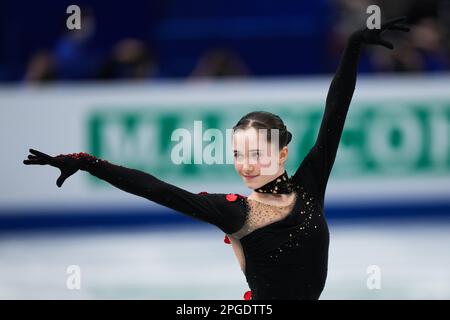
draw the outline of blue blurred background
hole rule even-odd
[[[450,4],[445,0],[383,1],[347,0],[286,1],[281,5],[271,1],[197,1],[193,3],[182,1],[154,1],[134,0],[129,2],[91,1],[61,1],[19,2],[6,0],[1,3],[0,14],[1,32],[0,81],[43,81],[136,78],[142,79],[181,78],[204,76],[264,76],[310,74],[320,74],[333,72],[345,41],[349,33],[365,24],[367,6],[375,4],[381,6],[383,19],[406,14],[415,29],[408,35],[397,39],[397,51],[391,52],[371,48],[366,51],[359,72],[429,72],[449,70],[449,42]],[[69,31],[66,27],[66,8],[72,4],[80,5],[84,27],[78,31]]]
[[[172,131],[181,127],[193,132],[193,122],[200,119],[206,128],[230,129],[247,111],[266,110],[279,114],[293,134],[287,170],[292,174],[316,139],[328,88],[349,34],[366,23],[368,5],[379,4],[383,20],[406,14],[412,31],[408,34],[392,33],[386,36],[396,46],[393,51],[373,46],[364,47],[359,67],[359,78],[326,195],[325,208],[331,231],[329,275],[322,299],[450,299],[450,89],[450,0],[379,1],[351,0],[285,1],[147,1],[29,1],[0,1],[0,176],[0,298],[7,299],[104,299],[240,299],[248,288],[230,246],[223,243],[223,235],[218,229],[148,201],[122,192],[80,171],[59,189],[55,186],[58,170],[46,167],[25,167],[22,162],[31,147],[53,155],[85,151],[107,160],[144,171],[193,192],[249,193],[230,165],[189,164],[180,166],[171,162]],[[74,3],[81,8],[81,30],[68,30],[66,8]],[[67,288],[68,266],[79,265],[82,277],[80,290]],[[368,288],[371,266],[380,267],[382,288]]]

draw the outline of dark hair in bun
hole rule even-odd
[[[279,129],[279,149],[282,149],[283,147],[288,145],[292,138],[292,134],[288,131],[285,125],[280,117],[272,113],[264,111],[255,111],[247,114],[241,118],[238,122],[233,128],[233,132],[239,129],[246,129],[250,128],[261,129],[267,129],[267,138],[268,142],[271,142],[271,129]]]

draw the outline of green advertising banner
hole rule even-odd
[[[250,192],[234,169],[230,129],[248,112],[261,110],[273,112],[282,118],[293,135],[286,170],[292,175],[315,142],[322,119],[330,77],[292,80],[248,81],[205,83],[168,83],[99,85],[101,84],[53,86],[37,88],[0,87],[0,125],[2,156],[0,191],[0,205],[5,206],[34,206],[38,204],[60,206],[95,205],[133,203],[149,205],[146,201],[122,192],[88,174],[75,174],[61,190],[55,188],[57,173],[49,168],[23,168],[22,161],[31,147],[50,154],[70,153],[84,151],[114,163],[144,171],[160,179],[191,191],[234,192],[245,194]],[[450,198],[450,76],[424,78],[388,77],[375,77],[359,79],[347,117],[335,162],[326,191],[326,201],[346,204],[360,202],[408,202]],[[179,144],[190,141],[183,150]]]
[[[231,153],[231,145],[227,145],[225,141],[228,132],[244,114],[256,110],[250,105],[230,105],[213,104],[204,106],[194,105],[181,105],[177,106],[151,105],[136,108],[135,106],[93,107],[86,120],[89,150],[101,158],[110,159],[149,172],[154,172],[177,181],[182,180],[201,179],[206,182],[225,181],[236,178],[229,172],[234,169],[232,162],[227,162],[226,153]],[[450,176],[450,101],[410,101],[406,100],[393,101],[353,103],[348,114],[332,174],[337,179],[361,179],[373,177],[381,178],[385,176],[392,177]],[[324,107],[316,104],[299,103],[271,105],[263,109],[277,114],[282,118],[293,135],[293,139],[289,146],[288,173],[294,171],[315,142],[322,118]],[[187,130],[192,137],[190,163],[176,164],[171,157],[174,147],[181,141],[172,139],[174,131],[181,128]],[[196,147],[201,148],[203,155],[219,153],[216,163],[195,163],[193,154]],[[223,141],[205,138],[211,130],[218,130],[217,134]]]

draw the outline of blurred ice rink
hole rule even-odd
[[[116,231],[93,232],[83,231],[40,233],[14,233],[1,235],[0,250],[0,298],[5,299],[232,299],[241,300],[248,287],[231,247],[223,243],[223,234],[215,229],[207,227],[191,228],[164,228],[148,227]],[[402,221],[386,220],[380,222],[368,220],[360,223],[330,223],[331,240],[328,278],[321,299],[450,299],[450,222],[415,220]],[[66,286],[67,275],[66,270],[69,265],[78,265],[81,269],[81,290],[69,290]],[[372,265],[378,266],[381,271],[381,289],[369,290],[366,283],[369,276],[366,269]]]

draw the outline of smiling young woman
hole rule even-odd
[[[58,188],[70,176],[79,170],[83,170],[125,191],[145,198],[218,227],[228,236],[224,239],[232,243],[250,289],[244,297],[248,299],[318,299],[324,287],[327,275],[329,236],[328,226],[324,214],[324,197],[327,184],[335,159],[345,120],[356,83],[357,67],[362,44],[378,44],[392,49],[393,45],[381,38],[383,32],[389,30],[409,31],[401,24],[406,18],[398,18],[385,23],[378,29],[364,29],[354,32],[349,39],[337,71],[333,79],[327,96],[325,110],[316,142],[290,178],[284,167],[288,154],[287,146],[292,137],[281,119],[273,113],[258,111],[247,114],[234,126],[235,169],[252,192],[248,197],[233,193],[224,194],[203,192],[196,194],[167,183],[145,172],[116,165],[84,153],[60,155],[53,157],[31,148],[29,158],[23,162],[28,165],[50,165],[61,169],[61,174],[57,181]],[[245,139],[256,142],[256,149],[243,147],[238,142]],[[268,134],[262,142],[259,129],[268,129]],[[277,129],[279,140],[273,141],[270,131]],[[275,171],[266,172],[268,165],[275,165]]]

